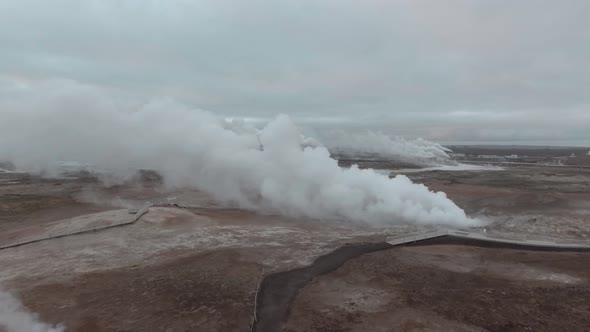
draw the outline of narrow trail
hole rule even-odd
[[[325,255],[319,257],[309,266],[268,275],[263,279],[256,297],[254,322],[250,331],[259,332],[272,332],[279,331],[282,324],[288,316],[291,304],[300,290],[315,277],[334,271],[350,259],[369,253],[404,246],[447,245],[457,245],[537,251],[553,251],[590,252],[590,246],[584,245],[548,242],[544,245],[539,241],[520,241],[489,238],[464,232],[453,233],[453,232],[426,232],[422,234],[390,238],[385,242],[347,245]]]
[[[262,332],[275,332],[280,330],[280,325],[286,318],[291,304],[299,290],[315,277],[331,272],[335,270],[348,260],[364,254],[391,248],[390,244],[383,242],[379,243],[369,243],[349,245],[342,247],[328,254],[319,257],[309,266],[288,271],[271,274],[263,279],[257,298],[257,304],[256,319],[251,331]]]

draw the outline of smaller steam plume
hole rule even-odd
[[[55,326],[39,321],[37,315],[28,311],[15,296],[5,291],[0,290],[0,331],[3,327],[8,332],[64,332],[65,328],[61,326]]]
[[[408,139],[401,137],[392,137],[383,133],[370,131],[362,132],[345,132],[341,130],[332,130],[321,135],[321,142],[333,153],[339,155],[351,157],[382,158],[418,166],[429,166],[448,165],[455,164],[448,154],[451,150],[442,146],[439,144],[422,138],[412,139]]]

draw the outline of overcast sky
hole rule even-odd
[[[521,0],[517,1],[329,0],[262,1],[258,0],[83,0],[1,0],[0,5],[0,98],[10,98],[11,87],[38,81],[66,79],[103,88],[115,94],[146,100],[164,96],[223,115],[265,119],[280,113],[287,113],[304,125],[364,128],[376,128],[394,134],[425,137],[439,141],[534,142],[590,144],[590,1]]]

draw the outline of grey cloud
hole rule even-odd
[[[590,26],[585,18],[590,9],[588,1],[514,1],[510,2],[457,0],[451,3],[425,0],[368,1],[230,1],[122,1],[106,0],[76,1],[8,0],[0,3],[0,75],[13,80],[66,78],[144,100],[160,96],[169,96],[185,103],[226,115],[268,118],[277,113],[288,113],[308,126],[317,117],[318,126],[377,127],[410,136],[422,135],[442,140],[469,139],[567,139],[590,142],[590,122],[584,122],[590,112],[587,88],[590,84]]]

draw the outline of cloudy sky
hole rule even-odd
[[[590,145],[590,7],[590,1],[521,0],[517,1],[479,0],[389,0],[276,0],[127,0],[2,0],[0,4],[0,98],[10,98],[15,88],[45,82],[59,82],[63,79],[101,88],[115,95],[138,100],[166,97],[223,115],[265,119],[284,112],[303,125],[327,127],[372,128],[407,136],[422,136],[443,142],[456,141],[515,143],[533,142]]]

